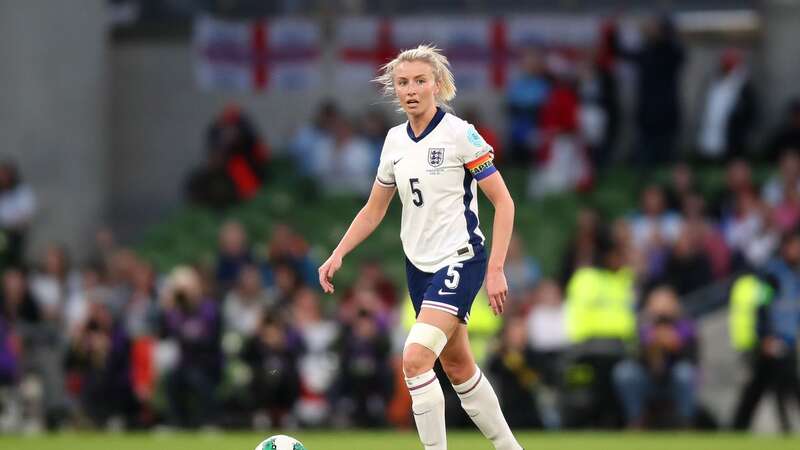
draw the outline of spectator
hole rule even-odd
[[[69,336],[73,336],[84,324],[87,319],[89,311],[89,306],[93,303],[111,304],[108,300],[108,288],[104,286],[103,287],[100,270],[91,266],[85,266],[81,272],[81,277],[79,288],[72,292],[68,297],[63,308],[63,318],[66,332]],[[122,311],[117,311],[116,317],[118,318],[122,315]]]
[[[337,409],[348,413],[354,425],[364,427],[374,427],[384,425],[386,421],[386,409],[393,391],[393,371],[390,362],[391,345],[387,330],[383,325],[383,321],[375,315],[375,312],[365,308],[359,308],[354,319],[344,330],[339,346],[339,352],[341,364],[341,371],[338,387],[339,400]]]
[[[156,390],[157,378],[155,363],[159,313],[154,270],[150,264],[138,259],[132,271],[131,279],[132,292],[124,307],[124,316],[123,323],[125,332],[130,342],[130,358],[132,365],[130,373],[132,387],[140,412],[134,423],[138,426],[151,425],[155,420],[152,404]]]
[[[762,198],[767,205],[774,207],[782,203],[784,191],[788,189],[796,192],[800,192],[800,150],[787,150],[781,153],[779,162],[778,173],[772,176],[765,184],[762,189]]]
[[[576,219],[577,224],[575,234],[571,241],[567,246],[562,260],[559,281],[561,285],[566,285],[576,270],[582,267],[592,266],[597,263],[597,252],[598,236],[600,232],[600,222],[597,211],[591,208],[584,207],[578,211]]]
[[[80,286],[80,275],[72,270],[65,248],[51,243],[45,250],[40,268],[31,278],[31,290],[45,315],[58,321],[62,320],[63,310],[71,294],[75,292]]]
[[[233,220],[229,220],[222,225],[219,232],[219,247],[216,265],[216,280],[220,288],[225,292],[230,289],[237,280],[241,270],[245,265],[252,264],[253,260],[246,230],[242,224]]]
[[[311,175],[313,172],[314,153],[316,148],[320,147],[320,142],[331,138],[333,132],[334,126],[340,119],[341,114],[338,106],[333,100],[327,100],[320,104],[314,120],[310,123],[305,125],[296,132],[289,146],[290,153],[296,165],[302,175]],[[381,139],[381,145],[384,137],[385,135]]]
[[[545,383],[554,386],[558,383],[558,365],[559,359],[569,344],[566,326],[566,319],[563,301],[563,293],[561,288],[555,281],[548,279],[543,279],[536,288],[535,303],[527,317],[526,322],[530,347],[535,354],[543,373],[542,374]]]
[[[2,290],[0,290],[0,313],[7,323],[21,323],[34,324],[40,322],[41,318],[41,313],[40,308],[28,289],[27,277],[23,269],[11,267],[5,270],[2,275]]]
[[[713,279],[712,266],[708,256],[703,249],[703,236],[704,230],[701,225],[692,225],[684,224],[678,237],[667,258],[662,279],[664,284],[671,286],[679,296],[688,294],[711,283]]]
[[[340,118],[333,125],[331,138],[320,139],[312,151],[311,174],[327,194],[354,195],[366,197],[371,189],[374,177],[375,167],[370,163],[374,158],[370,151],[369,143],[360,136],[355,135],[350,121],[344,118]]]
[[[129,342],[122,328],[114,326],[112,317],[106,306],[100,303],[92,303],[89,308],[89,314],[86,322],[72,341],[72,347],[68,355],[67,366],[79,387],[80,405],[96,427],[108,424],[110,420],[126,418],[128,424],[132,422],[137,407],[133,395],[130,374],[129,358],[130,350]]]
[[[290,265],[299,275],[302,282],[309,285],[317,284],[317,264],[311,259],[308,242],[289,226],[283,223],[277,223],[273,229],[267,247],[267,264],[262,267],[262,275],[270,288],[274,283],[273,266],[283,263]]]
[[[537,406],[537,394],[539,386],[542,381],[542,376],[536,364],[536,356],[527,344],[525,321],[520,318],[511,318],[506,323],[501,333],[499,349],[493,353],[488,362],[488,373],[497,387],[497,393],[501,401],[501,406],[509,426],[514,427],[533,428],[541,428],[543,424]]]
[[[380,110],[372,110],[362,117],[359,131],[368,143],[371,149],[372,159],[372,163],[371,167],[375,170],[377,170],[378,165],[385,138],[390,127],[386,117]]]
[[[588,188],[592,181],[592,169],[587,157],[585,145],[579,131],[579,101],[575,86],[575,76],[573,64],[567,55],[552,51],[548,56],[548,64],[553,75],[553,82],[547,97],[540,110],[539,117],[540,129],[538,141],[537,171],[529,176],[529,195],[536,196],[573,189],[583,190]]]
[[[744,387],[737,407],[733,425],[735,429],[744,430],[748,428],[760,399],[767,389],[775,390],[781,425],[784,432],[790,432],[791,424],[786,408],[786,399],[793,398],[800,404],[800,383],[797,372],[797,336],[800,323],[800,278],[797,271],[800,260],[800,235],[796,230],[783,237],[780,247],[780,255],[769,262],[761,280],[756,279],[755,289],[746,287],[747,279],[740,278],[735,285],[731,295],[732,307],[737,311],[741,311],[743,301],[752,305],[757,319],[752,321],[757,333],[752,348],[742,347],[752,352],[750,356],[752,369],[750,379]],[[734,328],[733,333],[747,331]]]
[[[640,355],[637,360],[626,360],[619,363],[614,369],[614,383],[619,397],[623,403],[627,426],[633,428],[640,428],[644,426],[647,407],[654,399],[665,399],[671,402],[676,416],[678,428],[691,426],[695,410],[695,366],[697,338],[693,323],[684,317],[676,293],[668,288],[657,288],[648,297],[639,328]]]
[[[222,360],[220,340],[220,321],[216,303],[213,299],[203,297],[201,281],[196,270],[188,267],[179,267],[173,271],[163,294],[162,301],[163,315],[162,319],[163,335],[177,343],[180,354],[177,367],[166,377],[166,392],[169,403],[169,420],[173,425],[186,426],[211,425],[214,418],[216,389],[221,380]]]
[[[220,210],[226,209],[239,201],[236,185],[227,170],[224,150],[218,147],[208,148],[207,159],[203,166],[194,170],[187,179],[185,187],[185,195],[190,204]]]
[[[568,283],[565,308],[567,334],[572,345],[565,363],[566,373],[590,367],[595,375],[585,384],[567,385],[571,390],[565,403],[566,425],[573,426],[586,425],[599,426],[614,421],[614,393],[611,375],[614,367],[626,354],[629,343],[633,341],[635,330],[634,304],[635,300],[633,263],[631,259],[629,231],[615,230],[615,234],[599,239],[597,264],[578,269]],[[614,228],[624,227],[624,221]]]
[[[680,131],[681,118],[680,103],[680,76],[685,57],[683,47],[678,38],[671,18],[664,16],[652,18],[646,21],[642,29],[645,41],[642,47],[636,50],[624,49],[618,45],[616,49],[621,56],[631,61],[638,70],[637,78],[638,82],[636,93],[637,142],[633,157],[638,164],[649,165],[671,161],[674,157],[676,140]]]
[[[157,292],[154,268],[148,263],[141,260],[137,260],[132,272],[132,293],[124,307],[124,321],[126,334],[133,339],[143,336],[152,336],[156,334],[157,328]]]
[[[699,244],[705,254],[709,259],[712,273],[715,278],[721,278],[729,272],[731,254],[724,238],[717,225],[707,216],[705,206],[705,200],[703,196],[697,193],[692,193],[684,196],[682,209],[684,227],[696,229],[699,235]]]
[[[612,159],[619,128],[620,110],[617,78],[615,72],[615,59],[613,51],[613,44],[615,39],[615,29],[609,24],[603,24],[601,31],[601,42],[593,55],[587,55],[587,60],[581,63],[579,70],[579,91],[581,102],[580,118],[582,134],[588,146],[591,159],[594,167],[598,169],[605,167]]]
[[[36,323],[39,319],[39,313],[38,306],[28,292],[24,274],[20,269],[10,268],[3,272],[1,296],[0,301],[0,386],[15,384],[21,375],[23,344],[22,338],[25,325]]]
[[[256,332],[260,321],[264,314],[275,306],[273,299],[268,296],[266,291],[263,287],[260,273],[257,267],[253,265],[244,265],[239,272],[238,282],[225,298],[223,308],[224,330],[228,333],[232,333],[246,339],[252,337]]]
[[[520,294],[534,287],[541,276],[541,270],[535,259],[523,250],[523,244],[519,235],[513,235],[510,243],[505,266],[505,272],[507,279],[510,295]]]
[[[673,243],[677,239],[681,224],[681,217],[673,211],[667,209],[666,201],[663,189],[656,185],[649,185],[643,191],[641,197],[641,211],[632,217],[630,223],[633,234],[633,243],[638,249],[645,250],[657,248]]]
[[[538,49],[530,48],[524,51],[520,61],[521,71],[520,77],[511,82],[506,92],[506,101],[509,114],[510,146],[510,161],[525,167],[533,160],[533,152],[539,145],[538,129],[540,109],[549,97],[550,85],[545,72],[545,67],[541,53]]]
[[[767,147],[765,157],[768,161],[773,162],[777,161],[779,156],[787,150],[800,151],[800,98],[795,98],[789,103],[783,123],[779,127],[773,134]]]
[[[64,308],[71,292],[74,292],[79,283],[79,275],[71,271],[65,250],[59,246],[51,245],[46,249],[40,270],[30,277],[30,291],[41,313],[41,319],[29,337],[30,341],[26,345],[26,359],[30,364],[30,371],[41,384],[43,391],[42,397],[45,413],[46,426],[50,429],[58,428],[66,416],[67,401],[65,387],[64,360],[68,342],[64,322]]]
[[[633,245],[636,251],[643,256],[646,267],[645,276],[649,278],[656,277],[662,273],[664,264],[669,247],[676,241],[682,225],[681,217],[677,213],[667,210],[663,191],[659,186],[651,185],[644,189],[641,195],[641,211],[633,216],[629,221],[633,237]]]
[[[26,381],[31,382],[31,376],[24,373],[34,367],[36,347],[39,343],[35,331],[41,318],[38,307],[28,290],[26,277],[22,269],[10,267],[2,273],[2,289],[0,289],[0,430],[6,431],[17,429],[22,426],[24,420],[41,420],[41,417],[31,417],[41,410],[41,394],[21,391],[21,382]],[[25,403],[34,404],[34,407],[24,408]]]
[[[782,233],[789,232],[796,228],[800,222],[800,192],[798,192],[796,184],[790,181],[783,186],[783,191],[781,201],[773,207],[771,211],[770,222],[772,226],[777,232]]]
[[[245,200],[254,196],[260,188],[265,178],[265,168],[270,156],[268,147],[257,133],[251,121],[243,112],[240,106],[234,103],[229,103],[215,120],[209,126],[206,137],[208,145],[212,152],[220,152],[224,157],[225,170],[235,186],[237,195],[240,200]]]
[[[330,320],[323,315],[318,294],[310,288],[305,287],[298,290],[294,297],[291,307],[292,311],[291,322],[297,329],[305,345],[305,351],[298,361],[301,386],[301,392],[297,407],[299,419],[304,423],[311,424],[318,424],[323,423],[330,412],[330,405],[327,398],[339,374],[339,362],[334,347],[335,342],[339,339],[339,325],[334,321]]]
[[[764,206],[753,191],[747,190],[740,193],[736,199],[736,209],[729,215],[722,219],[721,226],[726,242],[733,252],[732,268],[736,270],[760,267],[769,259],[778,242],[778,236],[770,226]]]
[[[678,162],[672,168],[670,172],[670,181],[665,193],[667,210],[678,211],[683,210],[684,202],[687,196],[697,193],[699,191],[696,182],[695,176],[690,165],[684,162]]]
[[[349,306],[358,292],[374,292],[379,298],[382,305],[385,309],[391,309],[395,307],[397,303],[397,288],[394,284],[384,272],[380,264],[377,260],[366,260],[360,267],[358,276],[351,289],[346,292],[341,301],[341,307],[346,308]]]
[[[15,164],[10,161],[0,162],[0,231],[5,236],[6,242],[5,248],[0,256],[0,260],[3,266],[21,264],[25,255],[25,243],[28,232],[37,207],[36,198],[32,189],[24,183]]]
[[[139,263],[139,259],[135,252],[127,248],[121,247],[116,249],[112,252],[105,270],[103,278],[103,287],[98,293],[109,306],[112,313],[116,319],[121,320],[120,316],[125,313],[125,307],[128,303],[133,293],[133,281],[136,268]]]
[[[711,205],[711,210],[717,219],[721,220],[734,214],[737,206],[738,198],[749,191],[756,192],[757,190],[752,178],[752,170],[750,164],[742,159],[734,159],[726,166],[725,184],[724,188],[714,196]]]
[[[749,69],[744,61],[744,57],[739,49],[729,48],[721,54],[718,72],[708,87],[698,137],[698,148],[700,156],[706,160],[713,161],[745,156],[756,117],[756,97]]]
[[[293,338],[289,329],[279,318],[267,315],[263,319],[255,335],[245,345],[242,356],[252,372],[251,390],[253,405],[257,413],[256,420],[258,425],[281,427],[289,426],[292,419],[290,413],[300,393],[300,376],[297,366],[297,359],[302,353],[302,344],[297,338]]]
[[[303,283],[293,265],[286,261],[280,261],[274,267],[274,286],[269,294],[274,300],[277,307],[281,313],[283,308],[290,305],[294,296],[298,289],[302,287]]]

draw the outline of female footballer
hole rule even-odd
[[[472,302],[485,281],[491,307],[495,314],[502,314],[508,289],[504,273],[504,264],[513,226],[514,204],[502,178],[493,164],[493,150],[470,124],[450,113],[449,102],[455,97],[456,89],[447,58],[434,46],[422,46],[404,51],[382,68],[382,73],[375,81],[381,84],[385,94],[397,102],[409,120],[388,131],[382,151],[377,176],[366,204],[359,212],[336,248],[319,270],[319,282],[326,293],[335,292],[331,279],[342,265],[343,258],[372,233],[383,219],[394,194],[398,190],[402,205],[401,238],[405,254],[408,286],[417,317],[404,345],[403,368],[418,432],[425,449],[446,450],[446,436],[443,392],[433,369],[437,357],[461,401],[462,407],[497,450],[521,450],[503,415],[495,392],[476,364],[469,345],[467,327]],[[494,206],[493,243],[489,257],[484,247],[485,238],[479,228],[476,183]]]

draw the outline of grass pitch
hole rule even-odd
[[[743,434],[710,434],[676,433],[653,434],[643,433],[610,433],[578,432],[574,433],[517,433],[523,446],[528,450],[743,450],[747,449],[766,450],[800,450],[800,436],[786,437]],[[28,437],[24,436],[0,436],[0,449],[5,450],[225,450],[252,450],[258,442],[271,433],[152,433],[130,434],[68,433]],[[355,431],[325,432],[297,430],[286,432],[302,441],[308,450],[413,450],[422,448],[414,432],[373,432]],[[452,450],[493,450],[492,445],[476,432],[452,432],[448,434],[448,448]]]

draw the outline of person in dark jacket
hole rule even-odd
[[[671,161],[674,157],[676,140],[679,134],[681,121],[680,90],[680,77],[685,58],[684,48],[678,39],[673,22],[668,16],[650,18],[643,26],[645,42],[641,48],[636,50],[625,49],[617,43],[616,49],[620,56],[632,62],[638,70],[637,103],[636,109],[638,140],[632,156],[635,162],[648,166]]]
[[[776,163],[780,155],[788,150],[796,151],[800,151],[800,98],[795,98],[789,104],[782,124],[774,132],[769,141],[764,158],[768,161]]]
[[[200,277],[195,269],[188,267],[176,268],[171,276],[163,298],[162,336],[176,341],[180,351],[177,367],[167,375],[166,385],[169,402],[169,419],[175,425],[192,427],[212,424],[216,399],[216,390],[221,380],[222,370],[221,323],[217,302],[212,299],[204,297]]]
[[[797,339],[800,326],[800,275],[797,270],[800,265],[800,232],[795,231],[784,236],[781,245],[780,257],[770,261],[764,269],[761,277],[767,285],[767,291],[772,291],[773,295],[759,307],[757,323],[758,343],[751,356],[752,373],[749,382],[744,386],[735,414],[733,427],[738,430],[747,430],[761,398],[767,390],[773,390],[776,394],[778,413],[782,430],[787,433],[791,431],[791,422],[786,407],[786,399],[793,399],[800,404],[800,382],[797,371]]]
[[[493,354],[488,363],[489,373],[493,380],[498,386],[497,391],[509,425],[516,427],[531,427],[542,428],[542,422],[538,409],[536,400],[537,390],[541,382],[542,374],[536,364],[537,357],[527,343],[525,320],[518,318],[513,318],[506,323],[501,336],[500,348]]]

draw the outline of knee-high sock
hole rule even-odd
[[[447,450],[446,438],[444,406],[444,395],[435,372],[431,370],[420,375],[405,379],[412,399],[412,407],[419,436],[426,450]]]
[[[480,430],[485,437],[489,439],[497,450],[521,450],[521,446],[514,437],[502,413],[498,399],[490,383],[483,375],[480,369],[476,367],[476,373],[465,383],[453,386],[460,399],[463,408]]]

